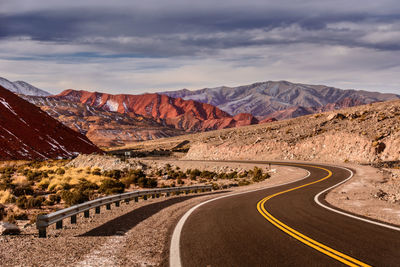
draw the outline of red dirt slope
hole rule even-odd
[[[155,94],[131,95],[122,94],[118,95],[114,95],[103,93],[83,91],[78,91],[70,89],[65,91],[58,95],[53,97],[61,100],[65,100],[82,103],[109,111],[131,114],[136,114],[155,119],[158,122],[180,129],[191,132],[212,130],[253,124],[257,124],[258,120],[249,114],[239,114],[234,117],[216,107],[209,104],[197,102],[192,100],[184,100],[181,98],[173,98],[165,95]]]
[[[0,160],[23,160],[71,157],[79,153],[91,153],[96,152],[100,153],[103,152],[92,143],[84,136],[65,126],[61,123],[51,117],[39,108],[0,86]]]

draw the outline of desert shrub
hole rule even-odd
[[[216,174],[215,172],[212,172],[205,170],[201,172],[199,176],[202,178],[212,179]]]
[[[178,178],[177,181],[178,184],[180,185],[184,184],[184,181],[182,179]]]
[[[38,169],[45,165],[45,162],[37,161],[33,161],[29,163],[28,166],[35,169]]]
[[[158,181],[157,183],[157,179],[141,177],[142,178],[139,178],[137,185],[143,188],[152,188],[157,187]]]
[[[99,192],[102,193],[109,195],[112,194],[123,193],[124,191],[125,185],[121,182],[117,180],[113,179],[105,179],[107,180],[103,180],[99,188]]]
[[[193,169],[192,171],[191,169],[190,175],[192,176],[196,176],[196,177],[201,175],[202,172],[201,171],[197,169]]]
[[[1,174],[12,175],[16,172],[17,169],[13,167],[2,167],[4,168],[0,168],[0,172]]]
[[[61,196],[56,194],[50,194],[49,196],[49,200],[55,203],[59,203],[61,200]]]
[[[46,206],[52,206],[56,203],[48,199],[46,200],[42,203]]]
[[[101,170],[99,168],[95,168],[92,172],[92,175],[96,175],[100,176],[101,174]]]
[[[38,181],[43,178],[48,178],[48,173],[44,171],[29,171],[26,176],[29,182],[30,181]]]
[[[17,196],[17,197],[25,195],[33,195],[34,191],[32,187],[28,185],[18,185],[20,186],[16,186],[12,191],[13,195]]]
[[[270,175],[267,173],[264,174],[261,168],[255,167],[254,166],[253,172],[253,176],[252,180],[255,182],[259,182],[264,180],[270,178]]]
[[[250,181],[248,180],[240,180],[238,183],[239,186],[245,186],[250,184]]]
[[[59,175],[64,175],[65,173],[65,169],[61,168],[58,168],[55,173]]]
[[[85,193],[87,192],[83,192],[76,190],[71,191],[65,190],[64,189],[61,193],[61,197],[67,206],[70,206],[78,204],[85,202],[89,200],[89,195]]]
[[[41,196],[37,196],[39,197],[34,197],[28,198],[27,203],[27,207],[28,209],[33,208],[40,208],[45,200],[45,198]]]
[[[212,183],[212,188],[213,190],[217,190],[221,188],[220,187],[217,183]]]
[[[171,170],[171,165],[167,163],[167,165],[166,163],[164,168],[168,171]]]
[[[160,169],[159,169],[154,173],[158,176],[161,176],[165,173]]]
[[[99,189],[99,187],[98,185],[87,180],[83,178],[79,179],[79,183],[74,187],[79,191],[84,191],[88,190],[89,191],[93,191]]]
[[[15,214],[14,215],[15,220],[28,220],[28,216],[27,213],[23,212]]]
[[[121,171],[119,170],[108,170],[110,171],[105,171],[103,172],[103,176],[109,177],[111,178],[120,179],[121,177]]]
[[[17,198],[16,203],[19,208],[24,209],[36,208],[40,208],[45,200],[43,196],[27,198],[26,196],[21,196]]]
[[[3,190],[12,189],[16,186],[13,184],[12,183],[12,178],[9,176],[5,176],[3,175],[0,179],[0,190]]]
[[[186,172],[187,175],[190,175],[191,171],[191,169],[187,169]]]
[[[50,180],[47,178],[42,179],[37,185],[40,188],[44,190],[47,189],[50,184]]]

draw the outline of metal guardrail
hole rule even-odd
[[[143,199],[147,201],[147,197],[151,195],[153,199],[164,193],[168,196],[172,193],[177,193],[186,192],[187,195],[191,191],[196,192],[200,190],[203,192],[212,190],[212,185],[207,185],[205,186],[197,186],[175,187],[135,191],[114,195],[104,197],[93,200],[66,208],[46,215],[38,215],[36,222],[37,229],[39,230],[39,237],[46,237],[46,230],[49,225],[56,223],[56,229],[62,229],[62,220],[71,217],[71,224],[76,224],[77,220],[76,215],[84,211],[84,217],[89,218],[89,210],[95,208],[95,213],[100,214],[100,207],[105,205],[107,210],[111,209],[111,204],[114,204],[118,207],[121,201],[129,202],[131,199],[138,203],[139,197],[143,197]]]

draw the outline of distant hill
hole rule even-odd
[[[167,95],[176,98],[182,98],[186,100],[193,100],[213,105],[230,114],[235,115],[241,113],[249,113],[260,119],[268,118],[272,118],[282,119],[296,117],[313,113],[338,109],[354,106],[390,100],[400,99],[400,95],[374,92],[351,90],[344,90],[332,87],[321,85],[312,85],[292,83],[285,81],[268,81],[266,82],[256,83],[249,85],[234,87],[226,87],[208,88],[192,91],[186,89],[175,91],[161,92],[160,94]]]
[[[72,157],[81,153],[92,153],[96,152],[101,153],[103,152],[83,135],[67,127],[47,114],[39,108],[6,89],[0,86],[0,160],[25,160],[55,158],[65,158]]]
[[[4,78],[0,77],[0,86],[1,86],[6,89],[17,94],[29,95],[36,96],[47,96],[51,95],[51,94],[41,89],[35,87],[23,81],[20,81],[12,82]]]

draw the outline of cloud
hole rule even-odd
[[[56,91],[66,87],[82,87],[100,90],[124,90],[133,91],[187,87],[196,88],[224,84],[234,85],[269,79],[284,79],[359,88],[370,88],[379,85],[375,90],[381,90],[380,79],[385,78],[386,90],[396,91],[396,87],[400,48],[400,4],[396,0],[363,1],[362,5],[357,0],[319,1],[314,0],[250,1],[229,0],[219,1],[208,0],[191,2],[181,0],[159,1],[116,1],[95,0],[79,1],[43,0],[22,0],[18,1],[5,1],[0,12],[0,66],[8,71],[0,74],[4,77],[36,81],[45,88]]]

